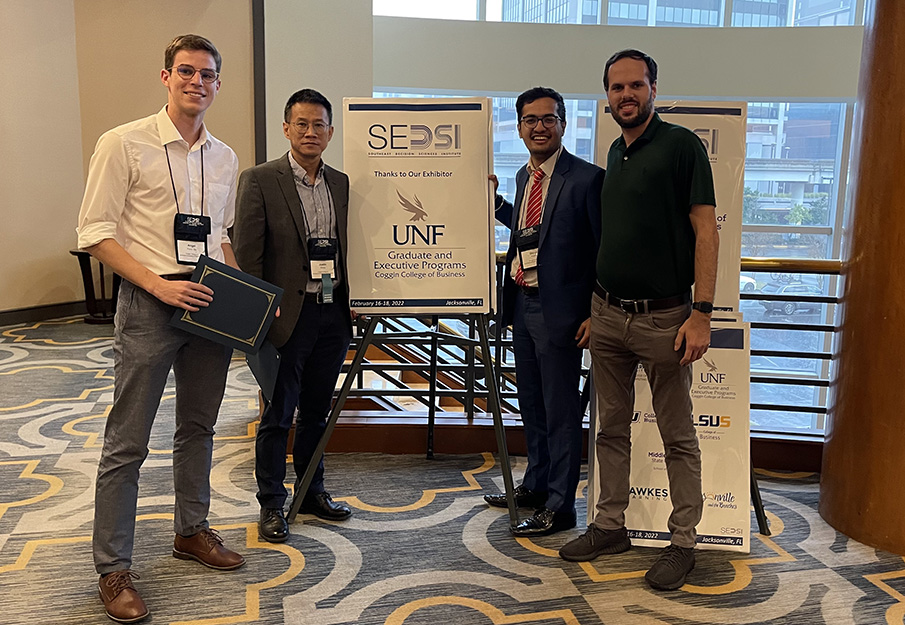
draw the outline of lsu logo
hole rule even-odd
[[[727,428],[731,427],[731,416],[719,415],[706,415],[702,414],[697,417],[695,421],[695,426],[703,428]]]
[[[439,124],[432,128],[422,124],[392,124],[388,126],[381,124],[372,124],[369,128],[369,137],[368,146],[374,150],[424,150],[433,149],[438,150],[461,149],[461,124]]]

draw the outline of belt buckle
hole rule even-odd
[[[635,313],[639,312],[637,307],[638,301],[636,300],[624,300],[620,299],[619,302],[620,307],[624,312],[631,313]]]

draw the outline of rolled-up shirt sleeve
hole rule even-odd
[[[108,132],[100,137],[90,161],[85,193],[80,210],[77,231],[79,249],[86,249],[106,239],[116,239],[119,224],[125,207],[131,176],[131,170],[126,146],[121,136],[114,132]]]

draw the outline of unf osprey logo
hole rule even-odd
[[[709,360],[705,358],[702,358],[703,363],[707,367],[708,371],[699,373],[700,381],[705,384],[725,384],[727,377],[725,373],[721,373],[714,359]]]
[[[413,195],[414,203],[405,197],[397,190],[397,195],[400,203],[405,211],[411,213],[412,217],[409,221],[413,222],[418,221],[424,221],[428,214],[423,208],[423,206],[417,195]]]

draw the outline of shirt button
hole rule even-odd
[[[629,160],[628,159],[628,156],[624,156],[623,159],[625,161]]]

